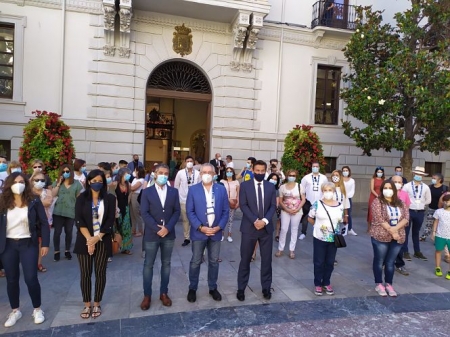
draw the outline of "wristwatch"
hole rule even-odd
[[[203,224],[199,224],[201,225],[197,228],[197,231],[201,232],[201,230],[203,226]]]

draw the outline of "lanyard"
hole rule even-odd
[[[416,184],[415,186],[414,182],[411,182],[412,190],[413,195],[415,199],[420,200],[422,196],[423,186],[423,185],[421,182],[420,188],[420,192],[418,198],[416,195],[416,188],[415,190]]]
[[[192,177],[193,178],[189,177],[188,173],[188,169],[185,169],[186,176],[188,187],[189,187],[194,184],[195,176],[195,170],[193,169],[192,173]]]
[[[312,176],[313,187],[316,183],[317,185],[318,188],[319,186],[320,178],[320,174],[317,178],[313,175]]]
[[[397,220],[399,215],[398,207],[396,207],[392,208],[392,207],[388,205],[388,206],[390,213],[390,219],[392,219]],[[395,209],[395,218],[394,216],[393,209]]]
[[[335,191],[336,197],[336,201],[340,202],[339,201],[339,198],[337,190]],[[343,194],[342,192],[340,193],[341,197],[340,204],[344,203],[343,202]]]

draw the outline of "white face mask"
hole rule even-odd
[[[207,184],[211,183],[213,178],[212,175],[208,174],[204,174],[203,173],[202,178],[203,183]]]
[[[39,190],[43,189],[45,185],[45,182],[36,182],[35,184],[34,182],[34,187]]]
[[[400,183],[395,183],[395,185],[397,189],[397,190],[401,190],[402,188],[402,184]]]
[[[335,184],[336,183],[340,181],[340,177],[338,176],[332,176],[332,180]]]
[[[216,158],[220,161],[222,160],[222,157],[220,157]]]
[[[194,166],[192,162],[187,162],[186,167],[189,169],[193,168],[193,166]]]
[[[17,195],[21,195],[24,192],[25,188],[25,184],[20,183],[16,183],[11,186],[11,188],[12,192]]]
[[[32,170],[35,172],[42,172],[42,168],[36,168]]]
[[[136,177],[137,173],[135,171],[132,173],[133,177]]]
[[[389,189],[383,189],[383,195],[388,198],[391,198],[393,196],[394,192],[393,190]]]
[[[342,173],[344,177],[348,177],[349,176],[349,172],[347,171],[343,171]]]
[[[332,200],[333,198],[333,192],[329,191],[323,193],[324,199],[328,200]]]

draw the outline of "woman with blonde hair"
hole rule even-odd
[[[297,182],[298,172],[291,169],[286,172],[287,182],[279,188],[279,204],[281,208],[281,229],[279,239],[279,245],[278,250],[275,256],[278,257],[282,256],[285,246],[287,233],[290,225],[291,227],[291,236],[289,248],[290,251],[289,256],[291,259],[295,259],[295,250],[297,239],[298,229],[303,212],[302,213],[302,208],[306,200],[305,197],[305,192],[302,186]]]
[[[33,171],[30,175],[30,179],[33,174],[38,172],[44,174],[45,180],[45,184],[44,188],[46,189],[50,187],[51,189],[52,182],[51,178],[46,174],[45,170],[45,166],[42,160],[38,159],[34,159],[31,163],[30,166]]]
[[[343,175],[340,170],[334,170],[331,174],[331,180],[335,186],[335,191],[332,198],[340,203],[338,204],[342,204],[344,208],[344,212],[343,216],[345,221],[348,222],[348,210],[350,207],[350,203],[348,198]],[[348,225],[342,228],[342,234],[347,236],[347,231]]]
[[[10,162],[7,169],[7,174],[9,175],[16,172],[21,173],[22,171],[22,167],[20,163],[20,162],[14,160]]]

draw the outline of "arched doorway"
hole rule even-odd
[[[145,151],[144,159],[146,168],[151,168],[155,162],[169,164],[172,174],[183,163],[186,156],[190,155],[202,162],[206,162],[209,157],[209,147],[212,91],[208,80],[199,68],[188,62],[176,60],[166,62],[158,66],[150,75],[147,83],[146,94],[146,128]]]

